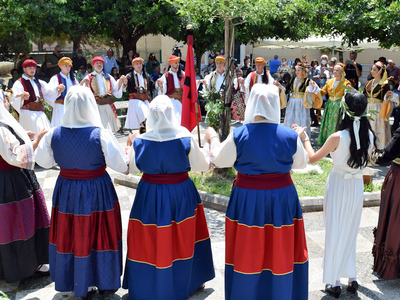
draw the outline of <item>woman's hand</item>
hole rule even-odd
[[[211,145],[211,139],[214,137],[218,137],[218,135],[215,130],[211,127],[208,127],[205,133],[204,140],[205,143],[210,143]]]
[[[48,131],[46,129],[42,129],[37,135],[35,139],[32,142],[33,149],[34,149],[35,151],[38,146],[40,141],[43,137]]]
[[[131,147],[135,138],[141,134],[138,132],[134,132],[136,133],[130,133],[128,137],[127,144],[128,147]]]
[[[307,138],[307,135],[305,131],[306,129],[306,127],[301,127],[296,124],[294,124],[290,127],[297,132],[299,137],[303,140]]]

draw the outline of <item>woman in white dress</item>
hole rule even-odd
[[[340,283],[340,278],[349,278],[349,283],[347,290],[351,293],[357,293],[358,285],[356,278],[356,240],[361,218],[363,203],[363,176],[362,169],[367,165],[372,148],[375,144],[375,136],[368,121],[366,111],[368,103],[365,96],[353,90],[351,93],[347,93],[341,102],[337,131],[328,138],[320,150],[314,153],[308,136],[301,127],[293,126],[303,140],[305,148],[309,155],[309,162],[314,163],[320,160],[330,153],[334,164],[333,169],[327,180],[324,201],[324,219],[326,228],[325,239],[325,247],[323,263],[323,282],[327,284],[325,290],[329,294],[338,298],[341,292]]]

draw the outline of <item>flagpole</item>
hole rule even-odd
[[[196,103],[195,107],[196,111],[196,120],[197,124],[198,138],[199,147],[201,148],[201,140],[200,135],[199,120],[199,115],[198,106],[199,106],[197,102]]]

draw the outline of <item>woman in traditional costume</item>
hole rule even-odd
[[[302,212],[298,196],[290,175],[291,168],[306,168],[308,157],[296,132],[280,124],[280,101],[278,88],[272,85],[254,84],[246,108],[244,126],[235,129],[221,145],[218,140],[218,136],[212,128],[206,130],[206,142],[211,142],[211,155],[213,163],[218,167],[229,167],[234,166],[238,174],[233,186],[226,214],[225,225],[226,242],[225,273],[225,300],[292,299],[308,299],[308,257]]]
[[[351,84],[346,78],[345,80],[344,64],[338,63],[333,70],[334,78],[330,79],[320,91],[321,95],[323,96],[328,94],[329,98],[325,106],[323,115],[321,123],[320,131],[318,137],[318,144],[323,145],[328,137],[336,131],[336,129],[341,100],[343,97],[345,92],[345,88]]]
[[[390,127],[388,119],[391,113],[390,106],[386,98],[386,94],[390,89],[387,78],[386,66],[382,62],[378,61],[372,66],[371,70],[371,74],[373,79],[367,82],[364,89],[364,94],[368,100],[368,111],[375,111],[378,113],[370,115],[374,120],[370,121],[371,126],[377,136],[377,149],[383,149],[390,140],[391,136]]]
[[[149,106],[150,111],[146,126],[146,133],[135,138],[129,152],[130,161],[129,166],[130,173],[143,172],[142,178],[139,184],[130,216],[127,241],[128,245],[128,252],[123,287],[129,289],[129,299],[134,300],[140,299],[165,300],[183,300],[188,298],[191,293],[215,276],[212,258],[210,239],[202,202],[192,180],[188,177],[188,171],[203,171],[209,169],[209,160],[197,145],[190,132],[185,128],[180,126],[174,107],[168,96],[162,95],[156,97]]]
[[[305,148],[309,156],[309,163],[316,163],[330,153],[334,166],[327,180],[324,198],[324,218],[326,230],[325,235],[325,247],[323,261],[323,282],[326,283],[325,292],[337,298],[341,295],[340,278],[348,278],[347,292],[355,294],[358,289],[356,270],[356,248],[358,231],[360,224],[364,198],[363,175],[363,168],[367,166],[374,143],[375,138],[367,117],[367,101],[364,95],[355,91],[346,94],[340,102],[338,129],[336,133],[330,135],[322,147],[314,154],[308,135],[304,132],[304,128],[293,126],[303,140]]]
[[[50,80],[50,85],[55,89],[61,85],[63,85],[64,89],[56,98],[51,104],[53,108],[52,116],[51,121],[51,126],[52,128],[60,126],[64,113],[64,100],[67,93],[70,87],[74,86],[79,84],[77,80],[75,79],[72,67],[72,60],[67,57],[63,57],[58,61],[58,65],[61,70],[61,72],[53,76]]]
[[[50,258],[51,278],[55,283],[55,289],[61,292],[74,291],[76,297],[84,297],[89,292],[95,291],[95,287],[102,291],[119,289],[122,272],[122,229],[119,203],[112,181],[106,170],[106,166],[110,167],[119,172],[128,172],[128,161],[125,153],[114,136],[112,132],[103,128],[99,114],[93,94],[88,88],[80,86],[72,86],[65,97],[65,111],[61,126],[53,129],[43,138],[38,149],[37,160],[43,168],[51,168],[57,163],[61,169],[53,193],[51,226],[50,231]]]
[[[400,128],[397,128],[392,138],[382,151],[375,150],[371,158],[371,162],[373,166],[385,165],[390,162],[392,162],[391,166],[386,175],[384,182],[382,186],[378,225],[374,232],[375,239],[373,248],[374,264],[373,269],[381,278],[389,280],[400,277],[400,236],[399,232],[400,224]]]
[[[309,135],[311,122],[310,117],[310,108],[319,108],[322,104],[322,99],[318,87],[314,81],[307,78],[307,71],[305,63],[300,63],[295,66],[296,73],[296,77],[292,78],[286,90],[287,93],[292,92],[286,108],[284,124],[285,126],[290,127],[295,124],[303,127],[307,127],[306,131]]]
[[[49,237],[50,217],[48,213],[44,196],[33,170],[34,166],[33,153],[42,137],[46,133],[43,129],[32,142],[23,128],[8,112],[8,103],[1,89],[0,91],[0,221],[0,280],[4,280],[8,283],[16,282],[31,276],[38,271],[48,275],[49,265],[48,267],[49,258],[48,243]]]

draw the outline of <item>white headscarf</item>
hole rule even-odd
[[[280,123],[280,104],[279,91],[278,87],[272,85],[268,85],[256,83],[252,88],[246,105],[245,116],[244,124],[248,123],[253,122],[256,116],[261,116],[270,122],[278,124]]]
[[[101,121],[100,116],[96,102],[92,92],[88,87],[78,86],[80,85],[75,85],[70,88],[65,98],[64,105],[64,115],[61,124],[62,127],[73,128],[78,128],[91,127],[91,126],[103,128]]]
[[[23,128],[18,122],[7,110],[4,105],[5,101],[5,97],[2,90],[0,88],[0,122],[1,122],[11,127],[20,138],[24,141],[26,145],[30,147],[32,151],[31,151],[33,154],[33,150],[31,141],[25,130]]]
[[[141,136],[142,139],[156,141],[167,141],[177,139],[183,137],[190,137],[191,133],[184,127],[180,126],[179,121],[176,116],[175,110],[170,98],[165,95],[161,95],[152,100],[149,106],[149,114],[146,123],[146,133]]]

